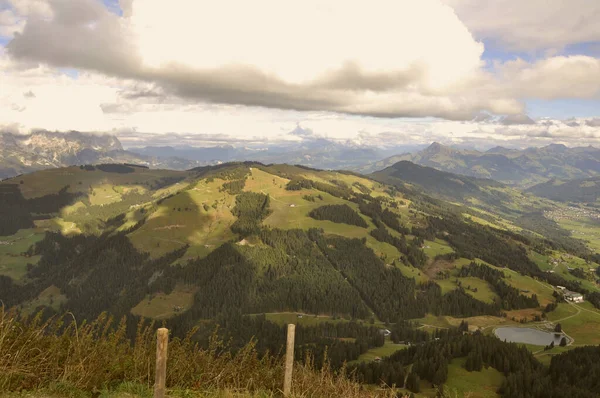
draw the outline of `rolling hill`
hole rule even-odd
[[[403,160],[449,172],[479,178],[491,179],[511,185],[522,187],[529,187],[553,178],[560,179],[571,179],[592,177],[600,174],[600,149],[589,147],[568,148],[563,145],[552,144],[541,148],[530,148],[523,150],[516,150],[499,147],[493,148],[485,152],[457,149],[435,142],[424,150],[410,154],[401,154],[354,169],[362,173],[370,173],[381,170]]]
[[[196,168],[188,171],[155,170],[127,164],[92,165],[44,170],[0,182],[0,300],[27,315],[43,310],[44,317],[69,311],[77,319],[94,319],[106,311],[134,326],[143,317],[165,322],[175,335],[184,336],[191,328],[200,327],[200,340],[209,337],[218,323],[222,334],[239,348],[255,335],[259,351],[277,352],[284,340],[280,323],[290,317],[307,329],[299,340],[299,350],[309,349],[322,359],[327,345],[334,369],[377,348],[390,354],[407,347],[382,339],[379,329],[385,326],[393,329],[396,343],[404,335],[425,341],[458,339],[457,328],[466,320],[469,330],[490,334],[494,325],[543,327],[543,318],[560,321],[578,345],[599,344],[600,340],[588,328],[600,327],[600,314],[588,303],[583,307],[555,301],[556,284],[589,296],[598,291],[595,275],[588,270],[595,259],[590,248],[572,250],[531,229],[513,228],[514,220],[498,214],[487,224],[481,209],[476,217],[468,198],[486,199],[495,190],[503,192],[509,189],[499,183],[457,176],[403,163],[381,175],[390,178],[391,183],[348,172],[323,171],[306,167],[246,162]],[[457,363],[452,375],[463,369],[467,357],[457,353],[436,365],[444,369]],[[429,375],[423,370],[421,377],[430,397],[443,374]],[[494,373],[495,384],[506,380]],[[546,354],[531,348],[541,360]],[[578,313],[562,316],[577,307]]]

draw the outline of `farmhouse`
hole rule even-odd
[[[576,292],[566,291],[565,291],[564,295],[566,300],[579,303],[584,301],[583,296],[582,294]]]

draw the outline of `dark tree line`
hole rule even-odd
[[[600,293],[598,292],[591,292],[593,293],[589,293],[585,296],[588,301],[597,308],[600,309]]]
[[[338,223],[345,223],[345,224],[358,226],[366,229],[368,225],[364,219],[349,206],[346,204],[341,205],[328,205],[322,206],[311,211],[308,215],[317,220],[327,220]]]
[[[76,194],[67,192],[69,187],[65,186],[57,193],[29,199],[24,198],[17,184],[0,184],[0,236],[6,236],[16,234],[19,229],[34,228],[33,221],[39,219],[47,219],[64,207],[72,203],[81,194]]]
[[[133,167],[123,164],[101,164],[96,166],[95,166],[98,170],[109,173],[116,173],[123,174],[132,173],[136,171]]]
[[[230,194],[231,195],[236,195],[242,192],[245,186],[246,180],[247,179],[239,179],[241,180],[237,180],[229,181],[225,182],[220,189],[220,191],[224,191]]]
[[[243,192],[236,197],[236,204],[232,211],[233,214],[239,218],[230,226],[232,231],[243,236],[247,236],[252,234],[256,234],[260,232],[260,222],[270,214],[269,205],[270,207],[270,197],[261,193],[249,192]]]
[[[302,178],[294,178],[286,185],[286,189],[291,191],[305,189],[315,189],[329,194],[335,197],[341,198],[347,200],[354,196],[354,192],[350,188],[346,187],[342,187],[325,183],[310,180]]]
[[[387,243],[397,248],[399,252],[403,254],[402,260],[406,263],[418,268],[422,268],[427,262],[427,257],[425,253],[421,248],[422,240],[417,237],[408,242],[405,235],[403,235],[399,238],[391,235],[385,226],[379,225],[375,230],[370,231],[370,235],[379,241]]]
[[[410,230],[405,226],[401,224],[399,215],[393,212],[388,209],[384,209],[382,205],[383,199],[367,197],[367,200],[361,198],[355,200],[359,205],[359,210],[365,215],[371,218],[376,225],[381,225],[382,223],[386,225],[390,228],[404,235],[410,234]]]

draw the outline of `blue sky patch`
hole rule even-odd
[[[77,79],[79,76],[79,70],[71,68],[59,68],[59,70],[61,73],[70,77],[73,79]]]
[[[531,118],[548,117],[559,119],[566,119],[571,117],[580,118],[585,118],[598,116],[600,109],[600,100],[570,99],[544,100],[534,100],[526,100],[527,113]]]
[[[102,0],[103,4],[105,5],[107,9],[117,15],[122,16],[123,12],[121,8],[118,0]]]

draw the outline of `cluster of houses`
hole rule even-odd
[[[563,209],[561,208],[550,211],[545,211],[544,214],[547,218],[557,221],[564,219],[571,220],[585,218],[596,219],[600,219],[600,213],[597,211],[585,208],[582,208],[571,206]]]
[[[580,303],[584,301],[584,297],[581,293],[573,292],[566,289],[565,287],[561,286],[557,286],[556,285],[557,289],[561,290],[564,298],[568,301],[576,303]]]

